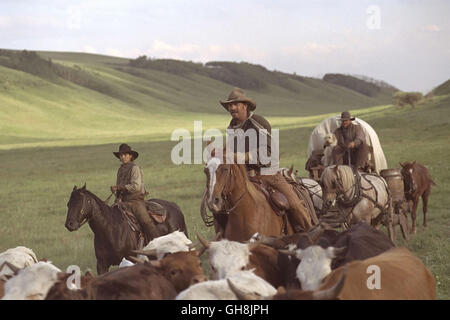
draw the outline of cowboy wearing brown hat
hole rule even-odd
[[[271,127],[268,121],[263,117],[252,113],[256,108],[256,103],[251,99],[246,97],[242,89],[238,88],[234,88],[225,101],[220,101],[221,105],[229,112],[232,118],[227,129],[242,129],[244,132],[250,129],[254,129],[257,134],[257,148],[256,152],[250,152],[249,147],[249,143],[245,142],[245,147],[246,159],[249,159],[249,153],[257,156],[256,164],[246,164],[247,169],[250,177],[255,176],[263,181],[286,196],[289,203],[290,219],[296,231],[305,230],[310,229],[312,225],[310,217],[306,210],[303,201],[299,199],[293,188],[278,171],[270,175],[265,174],[261,175],[261,167],[270,167],[270,164],[263,165],[259,160],[259,147],[267,148],[267,154],[269,158],[271,154]],[[266,141],[260,141],[260,130],[266,129]],[[237,140],[234,144],[235,149],[234,152],[237,152]],[[241,137],[245,139],[245,135]],[[238,140],[238,137],[233,138]]]
[[[111,186],[111,190],[116,196],[116,203],[120,201],[126,208],[130,209],[139,222],[145,235],[145,238],[150,240],[159,236],[160,235],[153,221],[149,216],[146,207],[144,198],[146,194],[143,178],[143,174],[142,170],[134,161],[139,155],[139,153],[135,151],[127,144],[120,144],[118,152],[113,152],[114,156],[118,158],[122,163],[117,173],[116,185]]]
[[[339,165],[350,165],[358,169],[364,170],[368,159],[368,146],[367,146],[364,132],[361,126],[353,124],[352,121],[356,119],[349,114],[351,112],[345,111],[341,113],[341,127],[337,128],[334,133],[338,141],[337,146],[334,147],[332,153],[333,163]]]

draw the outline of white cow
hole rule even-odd
[[[3,268],[0,271],[0,276],[4,276],[9,277],[14,275],[14,271],[9,268],[6,264],[4,265],[5,262],[8,262],[17,268],[21,269],[36,263],[38,261],[34,252],[30,249],[26,247],[22,246],[16,246],[18,247],[9,249],[4,252],[0,253],[0,268],[3,264]]]
[[[208,252],[209,262],[211,269],[211,279],[225,279],[236,273],[246,269],[246,268],[249,263],[250,254],[249,244],[226,240],[225,239],[220,241],[215,241],[209,242]]]
[[[193,285],[181,292],[176,296],[176,300],[236,300],[237,298],[227,283],[227,279],[231,280],[236,287],[247,293],[254,293],[263,296],[272,295],[277,292],[275,288],[266,281],[256,275],[250,270],[246,270],[235,273],[226,279],[214,280],[203,282]]]
[[[43,300],[46,296],[49,290],[58,279],[58,273],[62,271],[59,269],[50,262],[45,262],[41,261],[21,269],[16,276],[10,279],[5,283],[3,300]]]
[[[173,253],[182,251],[186,252],[190,250],[193,245],[191,240],[187,238],[183,232],[177,230],[173,232],[166,235],[155,238],[151,241],[141,250],[135,250],[135,252],[140,253],[137,258],[138,260],[149,261],[147,255],[155,256],[159,260],[163,258],[167,253]],[[134,263],[124,258],[118,267],[124,267],[134,265]]]
[[[297,259],[301,260],[296,270],[296,275],[301,284],[302,290],[307,291],[312,291],[316,290],[327,275],[331,273],[331,265],[332,259],[336,257],[344,248],[339,248],[329,247],[325,249],[315,244],[304,249],[298,249],[289,251],[281,250],[283,252],[296,256]]]

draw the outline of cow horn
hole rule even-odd
[[[347,268],[345,268],[341,277],[339,281],[332,287],[328,289],[313,292],[312,296],[314,300],[327,300],[336,299],[339,294],[341,291],[344,285],[347,273]]]
[[[133,256],[129,256],[128,258],[131,262],[140,264],[144,264],[145,262],[144,260]]]
[[[145,250],[131,250],[132,253],[144,255],[149,256],[156,257],[157,255],[157,249],[149,249]]]
[[[296,255],[296,252],[294,251],[282,249],[277,251],[279,251],[279,252],[287,255],[294,256]]]
[[[272,299],[273,297],[274,296],[262,297],[253,293],[253,294],[245,292],[236,287],[233,283],[229,278],[227,278],[227,282],[232,292],[235,294],[239,301],[240,300],[257,300]]]
[[[342,254],[347,250],[347,246],[343,246],[345,247],[335,248],[333,248],[333,252],[335,258],[336,257]]]
[[[7,261],[5,261],[3,265],[5,265],[12,271],[13,271],[15,277],[21,269],[18,267]]]
[[[196,234],[198,239],[203,246],[204,247],[207,249],[210,247],[210,242],[207,240],[206,240],[199,235],[198,232]]]
[[[189,249],[190,250],[195,248],[199,243],[200,242],[194,242],[196,243],[191,243],[187,245]]]
[[[319,239],[322,234],[324,230],[321,224],[318,224],[317,226],[312,229],[308,232],[308,235],[313,245],[318,239]]]

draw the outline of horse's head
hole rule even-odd
[[[338,170],[338,165],[334,166],[330,166],[325,168],[320,178],[320,184],[322,188],[323,198],[323,204],[327,207],[331,207],[335,205],[337,198],[339,181]]]
[[[204,171],[206,175],[207,197],[207,204],[210,210],[217,213],[223,210],[225,205],[224,201],[224,197],[230,188],[229,187],[230,182],[232,175],[231,170],[232,172],[231,164],[227,164],[222,160],[218,158],[214,157],[209,160],[206,165]]]
[[[354,183],[353,172],[350,166],[342,166],[334,165],[325,168],[321,176],[320,183],[322,187],[324,205],[327,207],[331,207],[335,205],[337,200],[343,201],[348,198],[353,189]]]
[[[68,209],[65,226],[69,231],[74,231],[78,230],[81,226],[88,218],[92,210],[92,201],[91,197],[87,193],[86,184],[81,188],[77,188],[75,185],[74,187],[67,205]]]
[[[414,167],[416,161],[412,162],[414,163],[407,162],[401,163],[400,161],[401,168],[402,166],[401,173],[402,174],[404,181],[405,191],[412,193],[413,193],[418,189],[417,184],[415,180]]]

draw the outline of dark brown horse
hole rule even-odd
[[[136,256],[130,251],[138,249],[139,239],[138,233],[132,230],[129,224],[120,211],[117,206],[110,207],[94,194],[86,189],[86,184],[81,188],[74,187],[67,205],[68,209],[65,226],[70,231],[76,231],[87,221],[94,234],[94,241],[95,253],[97,260],[97,273],[100,274],[106,273],[111,265],[118,265],[124,257]],[[156,202],[164,207],[167,212],[167,219],[162,223],[155,224],[161,236],[177,230],[183,232],[187,235],[187,231],[183,214],[179,207],[174,203],[168,201],[157,199],[149,199]]]
[[[293,234],[294,232],[288,217],[277,215],[267,200],[263,192],[249,180],[245,164],[228,164],[218,158],[214,157],[209,160],[205,168],[205,172],[207,180],[206,187],[203,200],[214,214],[214,224],[216,233],[221,232],[224,238],[234,241],[246,241],[257,232],[266,236],[279,236],[283,234]]]
[[[426,218],[428,200],[431,190],[431,184],[436,185],[431,178],[428,169],[415,161],[412,163],[408,162],[400,163],[402,168],[401,172],[404,180],[405,188],[405,196],[408,201],[412,202],[411,217],[412,215],[412,226],[411,233],[416,233],[416,213],[420,197],[422,197],[423,211],[423,226],[427,227]]]

